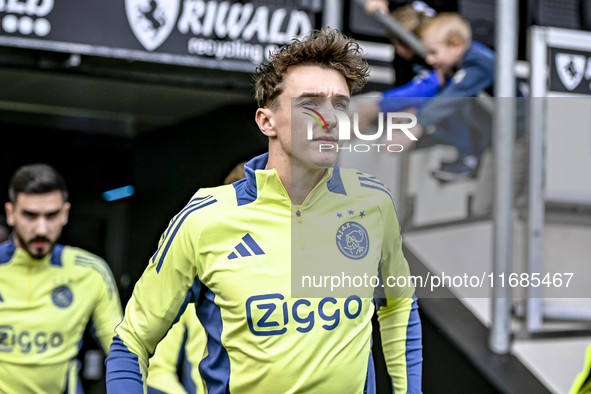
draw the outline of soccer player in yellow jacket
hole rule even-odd
[[[173,326],[159,343],[154,354],[149,360],[148,379],[147,377],[148,394],[206,394],[205,388],[198,369],[199,364],[206,355],[206,334],[197,317],[194,304],[189,304],[185,312],[181,317],[178,323]]]
[[[292,271],[301,267],[331,268],[340,275],[342,267],[365,270],[367,274],[385,281],[409,276],[409,267],[402,253],[398,220],[390,191],[380,181],[368,174],[336,167],[337,149],[320,150],[320,145],[337,145],[339,137],[337,115],[324,115],[323,121],[308,123],[310,115],[326,109],[347,112],[350,94],[364,85],[369,70],[356,42],[329,28],[293,42],[274,54],[269,64],[261,66],[255,75],[255,92],[259,106],[255,118],[260,129],[269,139],[269,152],[245,164],[246,178],[231,185],[199,190],[183,210],[172,219],[126,307],[124,321],[118,326],[107,362],[107,386],[110,393],[144,393],[149,355],[191,302],[207,334],[207,354],[198,367],[209,393],[257,394],[318,393],[375,393],[375,376],[371,352],[371,318],[377,308],[384,354],[395,393],[421,393],[422,353],[420,324],[413,285],[385,286],[375,300],[362,289],[354,286],[348,296],[332,296],[329,288],[319,297],[293,286],[303,280]]]
[[[586,351],[585,362],[583,371],[578,374],[568,394],[591,394],[591,346],[589,346]]]
[[[77,378],[78,364],[76,359],[83,333],[89,321],[103,349],[107,354],[114,334],[114,328],[121,321],[122,313],[118,292],[109,267],[102,259],[82,249],[56,244],[63,227],[67,222],[70,205],[67,201],[68,194],[64,180],[51,166],[40,164],[24,166],[17,170],[10,181],[9,200],[5,206],[8,224],[14,228],[8,241],[0,244],[0,393],[9,394],[48,393],[78,393],[81,387]]]

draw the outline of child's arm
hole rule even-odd
[[[485,66],[482,62],[469,62],[455,74],[450,84],[439,92],[435,97],[422,107],[417,117],[418,123],[425,128],[431,125],[437,125],[443,120],[455,114],[468,98],[474,97],[480,92],[492,86],[494,79],[494,62]]]
[[[379,113],[398,112],[412,108],[419,108],[426,104],[430,98],[434,96],[441,87],[441,81],[436,71],[432,70],[429,71],[425,70],[419,74],[410,82],[402,86],[391,89],[383,93],[383,98],[376,104],[361,104],[357,112],[359,117],[359,128],[363,130],[370,126],[371,122],[377,117]]]
[[[384,92],[383,99],[379,102],[380,112],[386,113],[389,112],[397,112],[410,107],[420,107],[426,103],[428,99],[434,96],[441,87],[440,80],[435,71],[431,70],[422,72],[415,77],[412,81],[404,85]],[[404,98],[404,100],[396,99],[397,98]]]

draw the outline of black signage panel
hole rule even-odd
[[[320,10],[320,0],[264,1],[245,2],[235,1],[169,0],[0,0],[0,45],[11,46],[148,61],[226,69],[250,72],[259,64],[267,60],[269,52],[288,42],[294,37],[307,35],[316,25]]]
[[[550,75],[549,86],[549,90],[555,92],[562,92],[591,95],[591,52],[585,52],[560,48],[549,48]]]

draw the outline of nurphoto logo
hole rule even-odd
[[[307,140],[314,140],[313,128],[316,123],[320,128],[328,129],[328,125],[322,114],[331,114],[335,115],[338,121],[338,141],[349,141],[352,139],[351,130],[351,124],[348,114],[340,110],[328,109],[315,110],[308,107],[303,108],[313,113],[305,112],[303,113],[310,116],[307,126]],[[387,142],[392,142],[393,131],[402,131],[412,142],[418,139],[408,130],[417,125],[417,120],[414,114],[402,112],[388,112],[386,118],[386,138]],[[381,151],[381,149],[391,152],[402,152],[403,146],[395,143],[375,143],[371,144],[365,143],[352,143],[346,146],[339,146],[338,142],[335,143],[319,144],[319,151],[335,149],[338,152],[342,150],[346,150],[350,152],[368,152],[372,150]],[[353,115],[353,133],[358,140],[367,141],[376,141],[380,139],[384,133],[384,118],[383,113],[379,113],[378,120],[378,130],[373,134],[364,134],[359,131],[359,117],[356,111]],[[410,123],[397,123],[401,119],[409,119]]]

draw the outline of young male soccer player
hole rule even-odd
[[[149,355],[189,302],[196,302],[197,314],[207,333],[207,356],[198,367],[210,393],[375,393],[375,383],[371,352],[371,318],[377,306],[385,355],[395,392],[420,394],[422,355],[420,324],[413,287],[384,287],[385,297],[375,300],[351,296],[347,298],[291,298],[291,254],[305,255],[309,262],[320,264],[314,251],[322,248],[335,266],[356,263],[366,265],[383,278],[409,275],[408,265],[402,253],[398,222],[390,192],[379,181],[365,174],[333,167],[338,155],[335,150],[319,150],[320,144],[333,143],[338,139],[336,115],[325,115],[326,124],[313,126],[312,139],[307,139],[307,111],[327,109],[346,111],[351,91],[364,85],[368,68],[356,43],[334,30],[315,32],[302,41],[295,41],[275,53],[270,63],[259,68],[256,73],[257,123],[262,132],[269,137],[269,153],[252,159],[245,167],[246,178],[229,186],[199,190],[183,211],[172,220],[143,276],[137,283],[107,360],[107,384],[110,393],[142,393]],[[292,224],[298,228],[293,234],[296,242],[292,245]]]
[[[78,393],[81,388],[77,380],[78,364],[76,358],[84,329],[90,320],[106,354],[113,338],[115,326],[121,321],[122,313],[118,292],[109,268],[102,259],[81,249],[56,243],[67,220],[70,206],[67,200],[68,193],[63,179],[51,166],[39,164],[25,166],[16,171],[9,185],[9,201],[5,206],[8,224],[13,227],[13,232],[8,241],[0,245],[0,392],[7,394],[44,393]]]

